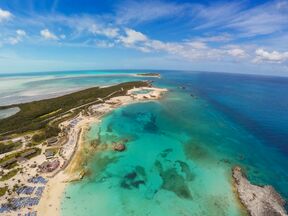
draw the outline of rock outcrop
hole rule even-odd
[[[116,146],[115,144],[113,148],[114,150],[115,151],[119,151],[120,152],[125,151],[126,147],[124,144],[116,144]]]
[[[239,198],[242,203],[247,209],[249,215],[254,216],[287,216],[287,213],[284,207],[285,201],[275,189],[271,186],[260,186],[251,184],[247,179],[239,166],[233,168],[233,176],[238,194]]]

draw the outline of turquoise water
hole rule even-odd
[[[131,76],[131,73],[125,72],[117,72],[109,71],[111,72],[93,71],[79,71],[77,72],[60,72],[21,74],[4,75],[0,75],[0,105],[13,104],[21,102],[27,102],[33,100],[39,100],[45,98],[49,98],[53,97],[74,91],[95,86],[104,86],[116,84],[122,82],[136,80],[145,80],[145,78]]]
[[[176,112],[166,107],[172,105],[177,99],[169,96],[163,102],[157,103],[134,104],[117,110],[105,118],[100,126],[94,125],[88,135],[91,139],[100,133],[101,146],[111,145],[116,141],[128,139],[127,151],[120,153],[109,150],[96,154],[89,164],[92,174],[81,183],[73,184],[66,190],[66,195],[72,198],[63,200],[63,215],[183,215],[211,215],[212,211],[216,215],[241,215],[239,207],[232,191],[230,173],[230,167],[221,161],[221,156],[216,156],[208,146],[201,146],[198,136],[191,136],[191,130],[199,130],[200,126],[195,119],[188,122],[178,119],[174,119],[170,112]],[[201,106],[201,102],[194,102],[193,107]],[[81,203],[81,207],[77,207],[77,203]],[[207,117],[204,113],[203,120]],[[203,122],[201,127],[206,127]],[[208,144],[209,139],[205,138]]]
[[[133,94],[146,94],[151,92],[152,90],[147,89],[143,89],[141,90],[133,91]]]
[[[106,116],[99,125],[94,124],[86,137],[91,141],[101,138],[100,148],[104,150],[94,155],[87,164],[90,174],[81,181],[68,186],[62,201],[62,216],[75,215],[87,216],[94,215],[108,216],[113,215],[149,215],[154,216],[165,215],[169,216],[188,215],[245,215],[238,203],[231,185],[231,168],[236,165],[241,165],[246,171],[248,178],[256,184],[272,184],[284,198],[288,198],[288,95],[283,93],[288,91],[288,78],[221,74],[217,73],[202,73],[174,71],[160,72],[162,79],[153,79],[156,86],[167,87],[170,92],[160,101],[129,105],[118,109]],[[30,75],[19,77],[4,77],[8,80],[17,80],[14,86],[7,85],[7,91],[1,91],[0,103],[7,103],[6,97],[13,97],[9,92],[15,92],[13,99],[19,101],[23,92],[43,90],[42,98],[57,90],[57,92],[91,86],[112,84],[122,81],[140,79],[123,73],[111,72],[91,72],[73,72]],[[114,152],[108,149],[116,142],[125,142],[128,149],[124,152]]]
[[[15,114],[20,111],[20,108],[16,107],[14,107],[12,108],[0,110],[0,119],[3,119],[11,116]]]

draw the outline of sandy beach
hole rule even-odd
[[[159,99],[162,95],[162,93],[167,91],[166,89],[150,88],[145,88],[145,91],[148,90],[152,92],[137,95],[133,95],[133,91],[139,91],[139,89],[135,89],[131,91],[128,91],[127,96],[121,96],[112,98],[108,101],[106,101],[100,108],[97,104],[96,107],[91,107],[91,111],[98,112],[98,115],[94,116],[89,116],[81,117],[82,119],[75,128],[75,132],[81,130],[81,132],[77,139],[77,143],[68,165],[65,167],[53,177],[49,179],[39,204],[33,210],[37,211],[37,215],[50,215],[57,216],[61,215],[61,201],[65,193],[65,189],[68,184],[73,181],[79,180],[83,177],[84,171],[82,165],[85,154],[86,149],[85,145],[86,139],[85,139],[87,131],[88,131],[92,123],[100,123],[102,117],[113,110],[121,106],[137,102],[142,102]],[[140,89],[141,92],[144,89]]]

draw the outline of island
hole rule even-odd
[[[28,213],[32,215],[59,215],[60,203],[60,198],[67,184],[72,181],[82,180],[86,172],[82,168],[83,161],[82,152],[84,148],[85,136],[92,123],[98,123],[104,115],[121,106],[137,102],[155,100],[159,99],[167,90],[165,89],[153,87],[149,81],[134,81],[101,88],[99,87],[93,87],[58,97],[25,103],[0,107],[3,110],[18,107],[20,111],[11,116],[0,120],[0,171],[1,175],[0,182],[0,214],[9,214]],[[125,149],[125,141],[109,146],[105,150],[118,152],[120,155]],[[97,144],[91,143],[91,153],[93,147],[97,150]]]
[[[287,213],[284,207],[285,201],[275,189],[271,186],[260,186],[251,184],[248,180],[243,173],[242,169],[238,166],[233,168],[233,177],[238,195],[241,202],[245,207],[251,216],[287,216]]]
[[[159,78],[162,76],[158,73],[140,73],[136,74],[136,76],[145,77],[154,77]]]

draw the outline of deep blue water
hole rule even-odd
[[[260,143],[261,150],[251,144],[250,148],[251,152],[259,152],[258,158],[244,161],[234,161],[242,164],[248,168],[255,169],[254,172],[250,171],[250,179],[261,184],[271,184],[277,188],[287,199],[288,195],[288,101],[288,77],[283,77],[263,76],[251,75],[203,72],[199,73],[182,73],[172,72],[166,74],[169,84],[181,86],[185,86],[184,92],[190,93],[206,101],[217,110],[223,114],[230,120],[242,128]],[[242,143],[243,146],[248,143]]]
[[[240,124],[268,145],[278,148],[283,154],[288,155],[288,78],[282,77],[276,77],[249,75],[208,73],[197,73],[195,74],[184,74],[187,76],[181,76],[177,77],[173,74],[173,79],[187,87],[187,91],[204,98],[217,109],[222,112],[236,122]]]
[[[216,212],[222,215],[242,215],[236,203],[231,184],[231,168],[236,165],[241,165],[247,173],[248,179],[257,184],[270,184],[286,198],[288,197],[288,175],[287,171],[288,163],[287,139],[288,135],[288,94],[288,79],[281,77],[195,72],[171,71],[162,73],[162,79],[154,79],[156,86],[169,88],[169,93],[158,103],[138,104],[120,108],[106,117],[100,125],[93,126],[89,135],[91,140],[100,134],[103,146],[109,145],[113,139],[130,137],[128,150],[120,156],[112,152],[104,152],[96,154],[89,166],[91,170],[91,176],[78,184],[72,184],[67,190],[68,196],[72,198],[63,202],[63,214],[89,215],[94,212],[99,212],[104,215],[115,215],[114,209],[108,207],[112,205],[121,210],[118,215],[156,215],[160,211],[164,212],[165,205],[170,206],[170,210],[164,213],[168,215],[196,214],[211,215]],[[141,186],[134,187],[132,183],[126,179],[132,173],[137,174],[139,167],[145,171],[145,176],[140,180]],[[187,174],[179,172],[178,162],[183,164],[193,176],[193,180],[179,180],[181,176]],[[180,195],[183,188],[189,189],[193,197],[192,201]],[[169,159],[159,159],[159,155],[163,155],[169,149]],[[159,163],[168,170],[163,172],[155,167]],[[86,203],[83,208],[73,208],[78,203]],[[175,209],[171,210],[172,203],[177,203]],[[148,196],[152,186],[154,195]],[[167,193],[167,186],[174,194]],[[88,194],[77,195],[85,190]],[[109,132],[107,128],[112,128],[113,133]],[[143,204],[141,210],[136,206]],[[98,197],[103,197],[100,202]]]
[[[189,209],[195,212],[204,211],[206,202],[211,204],[210,211],[218,210],[213,205],[210,192],[205,187],[215,190],[212,198],[221,197],[223,202],[218,204],[230,206],[225,210],[236,216],[237,207],[233,206],[233,194],[229,188],[231,166],[240,165],[246,169],[248,178],[256,184],[271,184],[287,199],[288,193],[288,78],[250,75],[198,72],[168,71],[157,71],[162,74],[162,79],[153,79],[156,86],[169,88],[169,93],[158,103],[140,104],[124,107],[104,118],[103,123],[92,128],[90,136],[97,134],[97,129],[102,128],[104,138],[110,139],[111,134],[105,132],[107,125],[113,125],[113,135],[133,137],[131,146],[118,163],[106,164],[107,170],[103,170],[103,175],[112,175],[112,181],[108,180],[102,184],[97,181],[97,173],[93,173],[92,178],[84,180],[81,184],[71,185],[71,200],[64,201],[66,216],[74,211],[73,205],[78,202],[82,202],[78,195],[80,189],[88,191],[86,199],[94,199],[90,189],[97,190],[108,200],[112,199],[110,195],[117,193],[114,204],[121,206],[119,202],[124,202],[123,196],[132,195],[136,199],[128,202],[132,210],[140,202],[150,205],[154,212],[160,211],[156,202],[169,204],[169,200],[177,202],[189,213]],[[122,73],[131,73],[139,71],[78,71],[74,72],[64,72],[6,75],[0,75],[0,104],[38,98],[51,93],[90,87],[100,85],[106,85],[143,78],[138,78],[123,75]],[[154,166],[153,157],[159,160],[158,154],[167,148],[172,149],[169,163],[162,161],[163,165],[174,169],[179,160],[189,167],[196,180],[191,182],[184,182],[191,191],[201,194],[191,204],[163,191],[159,185],[159,175],[155,180],[156,170],[147,172],[147,177],[152,179],[150,183],[159,191],[156,201],[152,199],[143,200],[141,194],[145,192],[145,188],[127,192],[120,188],[113,187],[111,194],[107,193],[106,186],[118,181],[122,171],[121,165],[128,163],[136,167],[140,164],[146,169],[150,166]],[[140,130],[140,126],[146,123],[153,116],[152,132]],[[138,154],[151,155],[151,161],[144,158],[135,163],[133,155]],[[102,154],[96,155],[90,166],[96,169]],[[217,191],[219,185],[224,186],[223,191]],[[89,202],[85,211],[89,212]],[[189,150],[191,158],[186,157]],[[150,143],[153,138],[156,143]],[[107,210],[103,207],[103,213]]]

